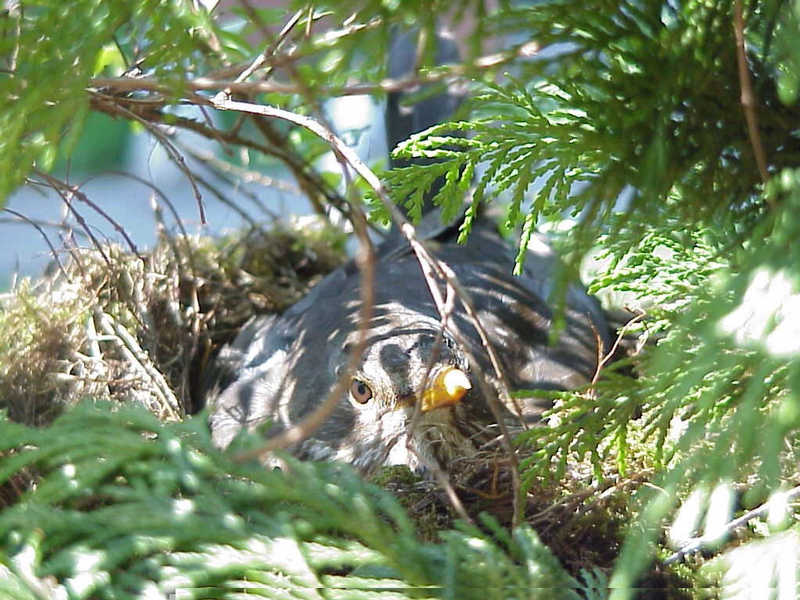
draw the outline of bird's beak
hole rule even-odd
[[[471,387],[469,379],[463,371],[451,366],[446,366],[438,371],[428,387],[424,389],[421,395],[421,411],[426,412],[438,408],[449,406],[457,404]]]

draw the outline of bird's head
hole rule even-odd
[[[441,333],[439,322],[403,322],[402,327],[378,326],[371,328],[341,400],[332,418],[322,426],[318,434],[305,442],[304,453],[310,457],[340,460],[367,471],[386,465],[404,464],[415,471],[425,471],[434,461],[442,464],[457,456],[474,451],[463,426],[463,409],[460,405],[472,387],[465,357],[451,337]],[[335,378],[341,377],[352,353],[359,347],[355,340],[359,332],[354,332],[344,344],[331,370]]]

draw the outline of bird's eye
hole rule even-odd
[[[353,379],[350,389],[351,397],[357,402],[361,404],[367,403],[372,397],[373,393],[370,387],[362,381],[357,379]]]

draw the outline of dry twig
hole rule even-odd
[[[771,499],[759,506],[730,521],[723,527],[721,532],[716,532],[712,540],[704,536],[693,538],[686,543],[677,551],[667,558],[663,563],[668,565],[675,563],[681,560],[686,556],[700,550],[705,546],[712,544],[720,539],[722,533],[727,534],[744,525],[748,522],[767,513],[768,513],[775,499]],[[782,495],[782,499],[787,502],[800,496],[800,485],[783,492],[777,492]]]
[[[95,315],[102,331],[111,338],[132,365],[136,365],[144,376],[153,383],[152,388],[161,404],[162,411],[172,420],[181,420],[183,413],[180,403],[162,374],[136,340],[127,330],[106,313],[97,307]]]
[[[55,248],[41,226],[36,222],[23,214],[8,208],[3,208],[4,211],[15,216],[19,219],[27,223],[36,229],[40,234],[50,249],[51,253],[59,268],[59,269],[69,283],[71,279],[65,269]]]
[[[769,177],[765,152],[763,146],[759,132],[756,101],[752,86],[751,78],[747,64],[744,34],[744,23],[742,13],[741,0],[736,0],[734,7],[734,30],[736,43],[738,70],[741,92],[740,98],[748,128],[748,134],[762,182],[766,183]],[[769,203],[774,205],[774,201],[770,196],[766,196]]]
[[[507,379],[492,344],[485,330],[480,323],[468,294],[460,285],[453,271],[446,265],[432,255],[423,242],[418,239],[414,228],[392,202],[382,182],[357,155],[328,129],[313,119],[271,106],[233,101],[217,96],[208,102],[217,109],[252,113],[285,120],[305,128],[324,140],[351,165],[375,192],[413,249],[421,264],[429,265],[435,273],[454,289],[479,333],[489,355],[498,380],[506,388],[499,393],[508,395]],[[523,500],[520,493],[521,485],[518,472],[516,454],[507,431],[504,425],[500,408],[489,390],[484,389],[492,411],[503,433],[503,440],[513,465],[512,474],[512,482],[514,489],[514,525],[521,523],[524,511]],[[441,315],[446,314],[445,303],[436,281],[426,275],[426,281],[439,311]],[[344,391],[341,379],[333,391],[340,395]],[[479,384],[484,385],[484,376],[478,376]],[[458,339],[463,339],[459,332],[454,331]],[[478,369],[478,362],[470,357]]]
[[[357,340],[353,351],[342,374],[323,402],[298,424],[269,439],[260,447],[253,450],[237,454],[233,460],[244,462],[255,459],[261,459],[274,450],[286,448],[307,439],[332,413],[346,389],[359,361],[367,341],[367,328],[372,316],[374,300],[374,254],[371,242],[366,232],[366,218],[356,206],[352,214],[359,215],[353,220],[354,230],[360,242],[360,249],[356,259],[361,275],[361,302]]]
[[[319,86],[314,89],[315,94],[323,96],[343,96],[398,92],[411,90],[427,84],[462,78],[477,70],[485,70],[501,66],[521,57],[529,57],[538,52],[539,46],[534,42],[526,42],[511,50],[477,58],[472,63],[452,65],[435,69],[422,76],[417,75],[400,78],[387,78],[374,83],[359,83],[340,86]],[[195,92],[206,91],[219,91],[251,97],[256,94],[265,93],[303,94],[306,88],[300,83],[265,81],[244,82],[238,77],[234,79],[217,79],[211,76],[195,78],[181,83],[184,89]],[[167,95],[173,92],[173,88],[152,77],[120,77],[116,78],[98,77],[91,80],[89,87],[96,91],[104,90],[112,94],[131,91],[147,91]]]

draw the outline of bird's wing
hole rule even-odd
[[[226,447],[242,428],[252,428],[269,420],[274,432],[291,426],[323,399],[322,394],[333,385],[335,366],[331,367],[332,360],[339,358],[335,350],[337,344],[341,348],[341,340],[357,321],[358,271],[347,265],[334,271],[316,285],[305,297],[282,314],[255,318],[246,325],[231,345],[222,351],[220,356],[227,369],[236,364],[236,372],[215,399],[213,389],[210,422],[215,444]]]

